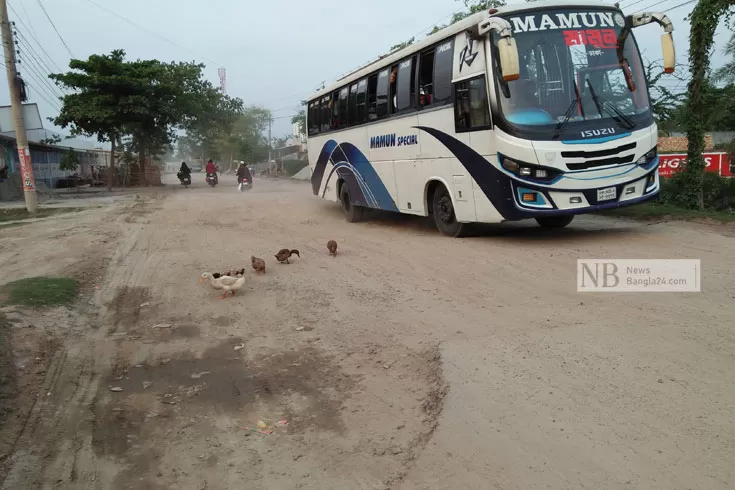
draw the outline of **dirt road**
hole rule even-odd
[[[484,236],[457,240],[442,237],[420,219],[385,217],[361,224],[346,224],[336,206],[311,197],[308,184],[257,179],[253,191],[240,194],[231,186],[158,189],[129,194],[103,207],[0,232],[1,282],[37,275],[72,275],[84,281],[84,298],[71,309],[34,312],[6,308],[20,392],[13,416],[0,429],[1,488],[118,489],[501,489],[570,488],[722,489],[735,486],[735,422],[731,414],[735,401],[735,289],[735,234],[728,228],[687,223],[644,224],[597,217],[579,218],[567,231],[548,233],[528,224],[496,228]],[[655,258],[702,258],[702,294],[578,294],[574,285],[578,257]],[[218,300],[216,291],[198,282],[202,272],[249,266],[251,254],[266,259],[267,273],[260,277],[248,269],[245,288],[233,298]],[[302,252],[290,265],[277,264],[272,254],[285,246]],[[330,258],[325,247],[329,238],[339,242],[339,256]]]

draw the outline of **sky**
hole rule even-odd
[[[385,53],[389,47],[414,36],[421,39],[434,25],[446,23],[463,5],[455,0],[373,0],[369,2],[278,0],[263,2],[232,0],[129,0],[123,2],[108,0],[8,0],[11,21],[15,21],[18,35],[22,73],[30,88],[30,102],[37,102],[46,128],[58,130],[46,118],[56,116],[60,103],[54,97],[57,89],[44,79],[51,71],[62,71],[71,57],[82,58],[123,48],[130,59],[159,59],[163,61],[198,61],[206,64],[205,77],[219,85],[218,68],[226,68],[227,94],[242,98],[246,104],[266,107],[273,112],[273,137],[291,134],[290,118],[299,108],[299,102],[325,82],[329,84],[339,76]],[[694,3],[667,12],[674,24],[674,37],[678,62],[687,63],[689,25],[685,20]],[[660,26],[652,25],[634,30],[644,58],[661,59]],[[644,9],[665,11],[687,0],[621,0],[623,10],[626,15]],[[721,52],[731,33],[722,24],[715,35],[716,48],[711,63],[715,69],[727,60]],[[9,104],[7,86],[0,82],[0,106]],[[671,88],[684,89],[686,85],[672,78],[664,83]]]

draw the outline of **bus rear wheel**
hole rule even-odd
[[[556,229],[560,229],[565,227],[573,221],[574,217],[573,215],[568,215],[566,216],[551,216],[539,217],[535,218],[537,222],[541,227],[545,228]]]
[[[440,233],[444,235],[457,238],[462,236],[467,232],[468,225],[457,221],[451,197],[448,191],[443,185],[439,185],[433,192],[432,203],[432,212],[435,224]]]
[[[364,207],[354,205],[351,200],[348,188],[344,183],[340,190],[340,199],[342,210],[347,221],[353,223],[361,221],[364,215]]]

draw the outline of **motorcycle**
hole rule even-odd
[[[241,192],[244,191],[250,190],[252,187],[252,181],[247,179],[248,178],[241,178],[243,179],[238,179],[238,188]]]
[[[217,174],[215,173],[207,173],[206,177],[206,181],[210,186],[215,187],[218,182]]]
[[[183,185],[186,189],[190,184],[191,186],[191,177],[189,174],[183,175],[180,172],[176,174],[179,179],[182,186]]]

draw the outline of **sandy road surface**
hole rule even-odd
[[[239,195],[232,187],[148,190],[116,200],[116,204],[0,232],[0,256],[5,280],[41,274],[73,274],[85,280],[85,298],[73,308],[39,312],[8,310],[19,383],[25,390],[14,415],[0,430],[2,488],[342,489],[727,488],[735,484],[735,423],[731,412],[735,402],[735,308],[733,232],[723,228],[681,223],[641,224],[594,217],[579,219],[570,229],[551,234],[528,224],[495,230],[490,236],[455,240],[444,238],[416,219],[384,218],[361,224],[346,224],[335,206],[312,198],[307,184],[256,180],[253,191]],[[703,294],[580,295],[574,291],[577,257],[702,258]],[[248,265],[251,253],[267,260],[267,275],[258,277],[249,270],[243,293],[224,301],[197,280],[201,272]],[[281,247],[298,248],[302,256],[289,265],[276,264],[272,254]],[[339,257],[328,257],[325,245],[330,238],[340,242]],[[268,435],[256,432],[259,419],[269,424]]]

